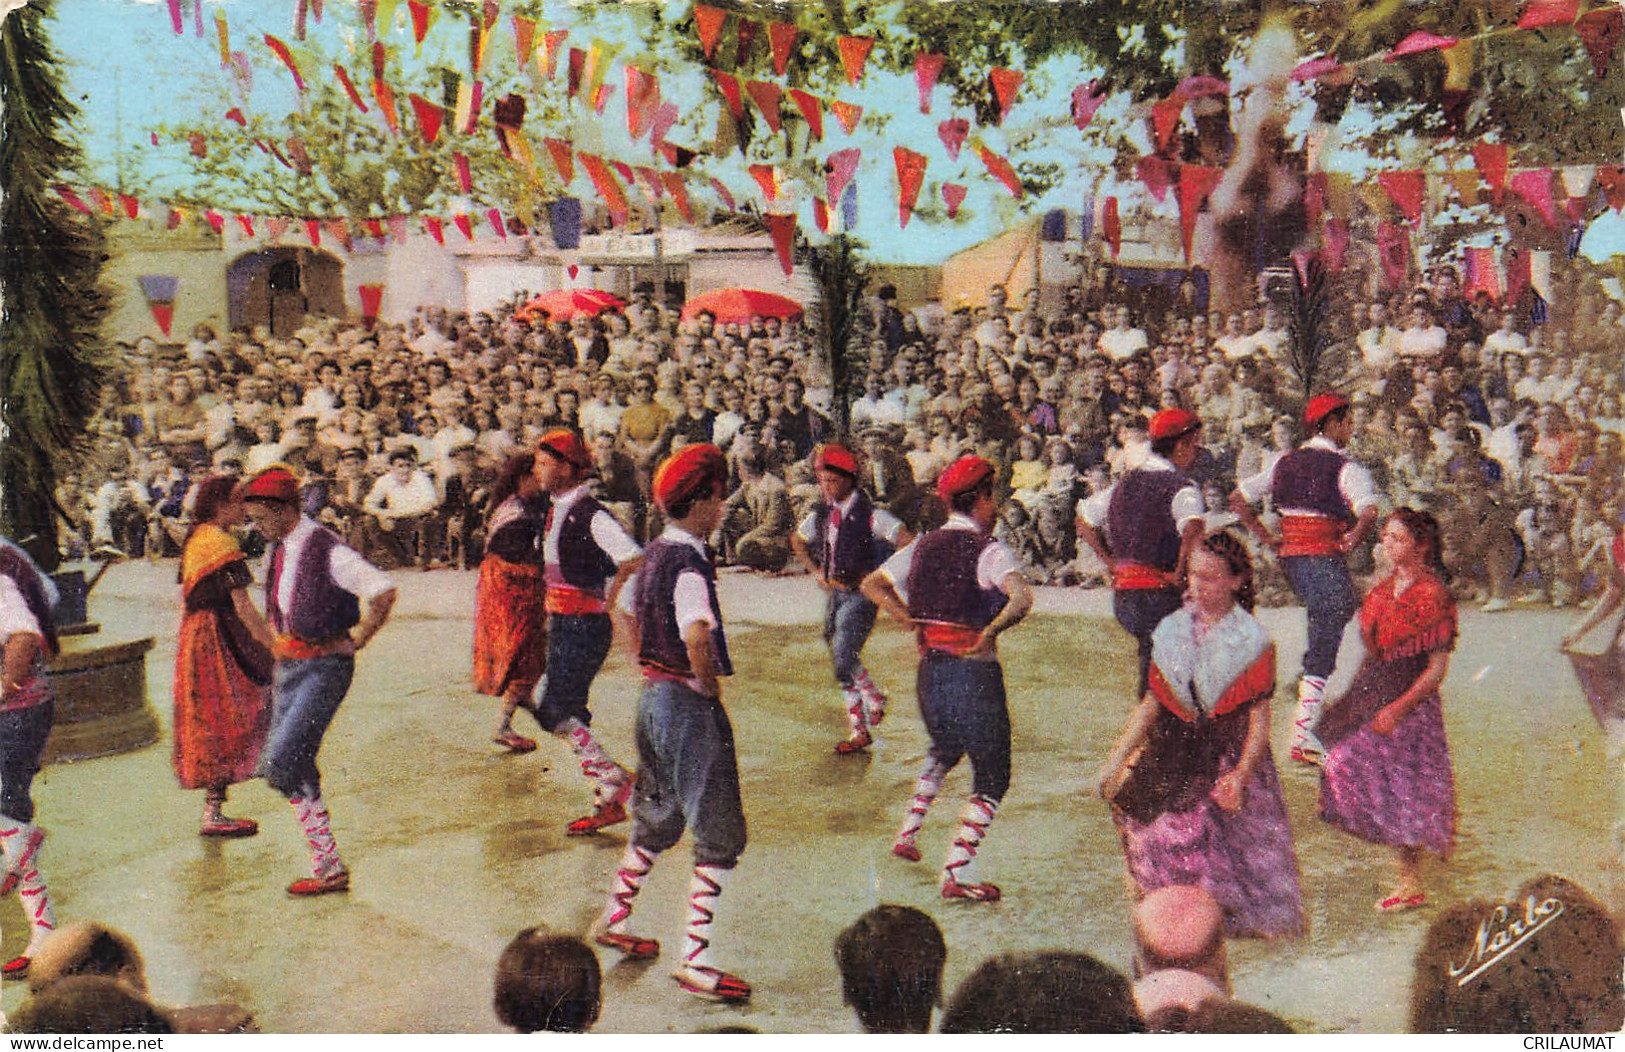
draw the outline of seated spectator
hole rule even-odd
[[[1146,1028],[1135,1007],[1132,989],[1125,977],[1087,954],[1053,951],[1004,954],[985,961],[957,988],[939,1028],[941,1033],[1144,1033]]]
[[[597,1020],[601,1009],[601,971],[595,954],[584,942],[573,936],[545,936],[536,928],[528,928],[516,935],[501,954],[496,967],[493,1007],[499,1020],[519,1033],[586,1033]]]
[[[928,915],[911,907],[883,905],[870,910],[837,936],[833,948],[842,979],[843,1001],[853,1008],[867,1033],[928,1033],[933,1009],[941,1002],[941,982],[947,951],[940,929]]]
[[[97,1035],[130,1034],[171,1034],[177,1031],[168,1016],[149,1002],[142,994],[116,979],[94,975],[81,975],[62,980],[22,1005],[10,1018],[6,1029],[11,1033],[85,1034]]]
[[[437,507],[440,501],[435,485],[426,472],[417,467],[417,455],[411,446],[402,446],[389,455],[389,472],[378,479],[367,494],[363,506],[369,517],[364,526],[364,556],[382,568],[400,568],[417,564],[429,570],[439,542]]]
[[[765,469],[766,458],[759,452],[751,452],[737,460],[742,485],[727,499],[721,528],[726,547],[730,548],[733,562],[753,569],[776,572],[784,568],[790,557],[789,535],[795,521],[785,481]]]
[[[1625,1026],[1625,960],[1618,929],[1605,908],[1583,889],[1559,876],[1545,875],[1523,884],[1506,904],[1475,900],[1445,909],[1430,926],[1415,959],[1409,1030],[1414,1033],[1613,1033]]]

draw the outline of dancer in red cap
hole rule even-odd
[[[947,773],[967,754],[971,761],[974,785],[943,867],[941,893],[944,898],[992,903],[1002,896],[998,885],[973,879],[972,867],[980,845],[1010,783],[1011,735],[1002,667],[997,655],[996,638],[1028,615],[1034,598],[1012,551],[990,535],[999,511],[994,495],[997,471],[991,462],[973,455],[956,460],[940,477],[937,490],[952,512],[946,524],[893,555],[863,582],[862,593],[896,620],[917,630],[920,657],[916,688],[922,716],[932,742],[928,758],[892,850],[900,859],[920,860],[916,837]]]
[[[594,783],[594,812],[569,823],[569,835],[583,835],[626,820],[625,805],[632,793],[632,777],[625,768],[611,758],[590,730],[589,691],[611,648],[613,629],[609,612],[625,582],[639,566],[643,552],[620,523],[588,492],[584,482],[593,470],[593,460],[583,441],[571,431],[559,429],[544,434],[538,443],[534,469],[535,480],[551,497],[544,547],[548,619],[546,672],[536,688],[532,713],[545,731],[568,742],[577,756],[582,773]]]
[[[860,659],[862,650],[873,629],[878,609],[858,590],[863,580],[899,548],[914,539],[905,526],[885,509],[876,507],[857,483],[861,470],[857,456],[844,445],[830,443],[820,446],[813,462],[821,496],[790,539],[792,550],[828,595],[823,637],[832,654],[835,676],[842,690],[850,728],[849,737],[835,746],[837,754],[855,754],[868,748],[885,713],[887,700]]]
[[[668,458],[653,476],[652,493],[669,521],[664,533],[648,546],[642,565],[619,596],[618,611],[636,618],[638,658],[645,680],[639,707],[637,738],[639,759],[632,833],[604,909],[588,934],[593,941],[639,959],[658,956],[659,942],[627,932],[633,902],[659,854],[676,844],[686,829],[694,834],[694,869],[684,950],[674,977],[685,990],[717,1001],[740,1002],[750,998],[750,984],[714,965],[710,939],[719,895],[747,841],[732,726],[721,701],[721,677],[733,674],[717,595],[715,567],[705,541],[721,522],[728,465],[715,445],[690,445]]]
[[[1205,534],[1204,506],[1199,487],[1186,474],[1200,451],[1201,423],[1199,416],[1184,409],[1164,409],[1153,417],[1150,425],[1151,455],[1138,467],[1124,473],[1113,485],[1081,502],[1079,533],[1113,571],[1113,609],[1115,618],[1138,642],[1139,676],[1136,697],[1143,697],[1147,688],[1153,633],[1161,620],[1182,606],[1182,579],[1190,556]]]
[[[315,761],[326,731],[353,681],[356,655],[383,626],[395,602],[396,590],[390,578],[342,543],[338,536],[300,513],[298,479],[285,467],[277,464],[254,477],[243,489],[249,516],[271,546],[267,554],[266,609],[275,634],[271,721],[256,771],[289,800],[307,837],[312,855],[312,876],[294,881],[287,889],[291,895],[308,896],[348,890],[350,876],[335,843]]]
[[[1370,473],[1343,452],[1355,428],[1349,401],[1338,393],[1323,393],[1310,399],[1303,418],[1315,436],[1256,476],[1243,480],[1230,498],[1231,506],[1258,539],[1276,551],[1284,572],[1307,611],[1308,642],[1299,683],[1291,757],[1295,762],[1319,764],[1325,750],[1314,733],[1324,701],[1326,681],[1334,669],[1344,627],[1360,606],[1344,557],[1368,536],[1377,518],[1377,497]],[[1272,535],[1252,507],[1268,495],[1281,516],[1281,537]]]

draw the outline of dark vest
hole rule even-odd
[[[1108,509],[1107,529],[1113,556],[1164,571],[1173,571],[1178,564],[1181,541],[1171,510],[1173,497],[1190,482],[1181,472],[1140,468],[1129,471],[1116,484]]]
[[[823,568],[827,577],[849,588],[856,588],[866,576],[882,564],[893,553],[891,545],[873,533],[873,505],[867,494],[858,490],[849,513],[844,514],[836,532],[834,550],[830,554],[827,538],[829,516],[834,506],[822,500],[814,503],[815,529],[811,550],[816,563]]]
[[[1277,507],[1312,511],[1351,524],[1355,519],[1352,508],[1340,492],[1339,477],[1347,458],[1342,453],[1314,447],[1302,447],[1283,456],[1276,464],[1270,492]]]
[[[358,597],[338,586],[330,571],[330,555],[341,542],[337,535],[327,528],[319,527],[306,544],[298,566],[294,584],[290,611],[282,611],[276,598],[280,587],[280,574],[269,574],[266,584],[267,608],[273,627],[306,642],[317,643],[328,641],[358,624],[360,620],[360,603]]]
[[[917,620],[961,625],[980,629],[992,622],[1009,600],[1001,590],[980,588],[977,572],[980,556],[993,539],[970,529],[941,528],[928,533],[917,542],[906,585],[909,615]]]
[[[616,564],[594,541],[591,531],[591,520],[602,507],[591,495],[582,495],[567,511],[559,529],[557,566],[548,566],[546,570],[550,580],[558,581],[578,590],[602,597],[608,580],[616,573]]]
[[[717,596],[715,567],[711,561],[687,543],[658,538],[648,546],[639,573],[634,607],[639,629],[639,660],[642,665],[687,679],[694,675],[687,649],[677,624],[674,594],[679,574],[690,570],[700,574],[705,581],[714,624],[713,645],[718,674],[724,676],[733,674]]]

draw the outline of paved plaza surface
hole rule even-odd
[[[549,738],[530,756],[506,756],[488,741],[497,705],[468,686],[475,574],[398,572],[401,598],[392,621],[360,658],[355,686],[329,733],[320,761],[337,837],[354,876],[350,893],[295,901],[282,889],[309,866],[303,838],[286,803],[260,781],[234,788],[229,811],[262,822],[259,837],[221,843],[196,836],[202,794],[178,789],[170,767],[169,702],[179,605],[174,562],[120,564],[96,588],[90,607],[109,641],[153,634],[148,695],[164,729],[160,743],[132,753],[46,769],[35,784],[41,822],[51,831],[43,861],[61,920],[96,918],[131,934],[144,952],[152,993],[162,1003],[241,1002],[268,1032],[499,1032],[490,1006],[492,965],[507,939],[528,924],[581,933],[600,907],[630,825],[582,840],[564,836],[564,823],[588,809],[591,796],[566,747]],[[756,997],[742,1009],[711,1005],[683,993],[668,976],[686,921],[689,841],[663,856],[638,902],[636,930],[665,943],[663,960],[631,965],[608,951],[601,1032],[681,1032],[739,1023],[767,1032],[853,1032],[829,947],[836,932],[877,901],[916,905],[935,916],[949,943],[948,991],[991,953],[1055,947],[1087,951],[1126,970],[1131,952],[1123,861],[1105,806],[1085,791],[1131,705],[1133,654],[1103,591],[1041,589],[1037,613],[1002,641],[1015,735],[1014,782],[983,849],[983,873],[1006,890],[996,906],[941,902],[936,871],[969,784],[968,764],[953,772],[920,840],[927,861],[907,865],[887,850],[927,747],[913,699],[912,639],[889,625],[877,630],[866,657],[894,704],[871,757],[837,757],[830,748],[846,731],[818,631],[822,604],[810,580],[725,574],[722,591],[738,673],[724,688],[737,739],[751,841],[718,909],[717,962],[751,981]],[[1573,612],[1531,608],[1494,616],[1468,611],[1443,695],[1461,802],[1458,852],[1426,870],[1432,902],[1503,896],[1529,875],[1555,870],[1612,899],[1617,876],[1605,863],[1617,805],[1614,768],[1557,644]],[[1281,650],[1274,737],[1302,870],[1309,935],[1295,942],[1231,944],[1236,994],[1313,1031],[1395,1031],[1404,1027],[1411,956],[1436,908],[1380,917],[1371,906],[1392,880],[1391,854],[1328,830],[1315,819],[1316,776],[1284,763],[1304,615],[1296,608],[1262,612]],[[610,752],[630,765],[638,680],[618,649],[594,691],[595,726]],[[5,956],[22,951],[26,928],[14,900],[0,904]],[[6,983],[0,1008],[15,1010],[25,991]]]

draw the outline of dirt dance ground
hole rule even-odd
[[[109,641],[153,634],[148,693],[165,731],[160,743],[130,754],[47,769],[35,784],[41,822],[52,832],[42,861],[62,920],[96,918],[133,935],[145,955],[152,994],[163,1004],[233,1001],[251,1007],[266,1032],[495,1032],[490,975],[503,944],[528,924],[580,933],[599,909],[628,826],[588,839],[566,838],[562,826],[588,806],[589,793],[563,744],[548,740],[531,756],[506,756],[488,742],[496,704],[468,688],[474,574],[402,572],[395,618],[361,658],[355,684],[320,757],[337,837],[355,877],[351,893],[292,901],[282,889],[308,867],[303,839],[284,801],[258,781],[233,790],[230,811],[262,822],[258,838],[218,843],[196,836],[201,794],[178,790],[169,763],[169,700],[179,600],[173,563],[116,566],[94,592],[91,609]],[[876,679],[893,694],[893,711],[871,758],[837,758],[830,749],[845,727],[818,633],[821,602],[809,580],[724,575],[723,595],[738,673],[724,690],[736,731],[751,840],[718,912],[718,962],[750,980],[757,994],[747,1008],[716,1007],[682,993],[666,975],[686,917],[687,841],[662,859],[639,901],[638,931],[664,940],[668,959],[634,966],[607,952],[602,1032],[683,1032],[738,1023],[766,1032],[852,1032],[829,947],[839,929],[877,901],[915,905],[934,915],[947,937],[949,991],[984,957],[1006,950],[1061,948],[1088,951],[1123,969],[1131,956],[1123,862],[1107,810],[1085,790],[1131,704],[1132,652],[1101,591],[1041,590],[1038,612],[1003,642],[1015,737],[1014,783],[984,846],[983,874],[1004,886],[1005,901],[993,906],[941,902],[935,871],[970,779],[967,767],[953,773],[921,839],[927,862],[909,866],[887,851],[927,745],[913,702],[911,639],[886,626],[866,651]],[[1557,644],[1573,612],[1526,609],[1490,616],[1468,611],[1443,697],[1460,793],[1460,841],[1455,857],[1426,871],[1433,903],[1503,895],[1534,873],[1558,871],[1618,903],[1617,875],[1605,863],[1618,800],[1614,769]],[[1283,769],[1311,932],[1299,942],[1232,944],[1236,996],[1278,1012],[1306,1031],[1388,1032],[1403,1029],[1411,957],[1435,908],[1381,917],[1371,907],[1393,876],[1389,854],[1328,830],[1314,818],[1316,780],[1306,769]],[[599,734],[612,753],[631,763],[637,679],[617,652],[593,694]],[[1301,610],[1263,612],[1280,648],[1284,699],[1304,642]],[[4,956],[21,952],[26,931],[17,905],[0,903]],[[1284,761],[1291,706],[1276,704],[1274,754]],[[6,983],[0,1008],[15,1010],[25,992]]]

